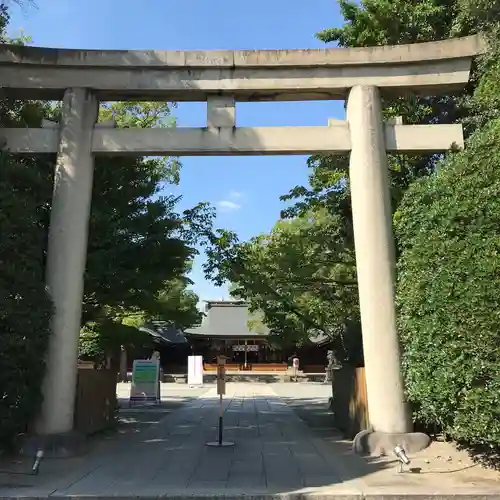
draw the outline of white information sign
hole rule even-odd
[[[188,386],[203,386],[203,357],[198,355],[188,356]]]
[[[158,359],[151,359],[149,360],[134,360],[133,364],[133,368],[131,388],[129,403],[141,402],[158,403],[160,402],[160,363]]]

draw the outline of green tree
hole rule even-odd
[[[335,42],[342,47],[359,47],[432,41],[492,30],[491,21],[498,18],[498,2],[478,3],[471,0],[367,0],[360,2],[341,0],[339,4],[346,23],[339,28],[325,30],[316,36],[327,43]],[[301,262],[307,262],[310,269],[312,259],[302,237],[295,241],[283,239],[287,243],[269,258],[270,241],[275,242],[276,236],[274,232],[248,244],[235,244],[231,235],[221,233],[215,245],[219,250],[210,254],[209,268],[222,268],[222,274],[240,284],[239,296],[253,295],[254,307],[262,310],[267,324],[278,318],[282,333],[287,331],[283,326],[303,312],[290,314],[289,309],[299,307],[298,297],[304,297],[303,290],[309,290],[310,278],[302,273]],[[328,234],[328,224],[324,228],[322,248],[331,265],[322,262],[322,273],[332,272],[338,262],[345,264],[344,256],[354,254],[347,157],[316,155],[307,161],[311,171],[309,179],[310,187],[297,186],[281,199],[294,200],[296,204],[282,213],[282,218],[292,218],[294,224],[307,226],[311,213],[321,213],[324,209],[336,219],[336,228],[342,236],[341,240]],[[384,117],[403,116],[405,123],[442,123],[465,122],[467,136],[497,113],[498,107],[491,95],[496,96],[495,58],[482,60],[475,70],[471,84],[461,95],[419,98],[409,97],[383,100]],[[333,311],[336,321],[345,325],[359,325],[356,288],[338,282],[328,293],[317,289],[309,295],[307,319],[323,325],[337,324],[333,318],[325,319],[324,311]],[[390,154],[389,159],[391,191],[393,210],[397,208],[408,188],[417,180],[431,176],[443,155],[424,155]],[[307,330],[294,323],[289,330],[303,334]],[[492,70],[493,76],[488,82],[480,76]],[[300,254],[300,259],[286,260],[295,253]],[[350,262],[350,273],[355,274],[354,263]],[[263,287],[270,298],[265,301]],[[485,103],[481,103],[481,95],[487,97]],[[267,287],[274,280],[271,292]],[[284,285],[276,278],[283,278]],[[473,93],[479,80],[478,90]],[[281,270],[276,275],[276,266]]]
[[[128,324],[131,316],[157,314],[166,308],[160,296],[187,273],[201,234],[210,230],[214,212],[205,202],[181,213],[174,211],[179,198],[161,196],[165,184],[178,181],[180,165],[176,158],[133,159],[120,157],[103,157],[96,160],[88,255],[85,283],[83,323],[87,324],[86,331],[106,331],[105,338],[95,340],[103,346],[117,338],[126,339],[137,335],[137,330]],[[0,446],[26,430],[26,426],[36,413],[41,401],[40,387],[44,372],[44,355],[47,345],[51,307],[44,283],[46,246],[55,156],[14,158],[3,151],[0,161],[0,265],[0,332],[2,344],[0,355]],[[172,126],[174,121],[170,114],[170,105],[162,103],[116,103],[103,106],[100,114],[103,119],[113,116],[121,127],[134,126]],[[36,102],[21,102],[4,99],[0,101],[0,124],[5,127],[39,127],[43,118],[55,119],[60,111],[47,104]],[[0,6],[0,41],[12,43],[5,32],[9,15],[3,2]],[[188,318],[190,294],[181,302],[178,317]]]
[[[117,357],[119,351],[122,346],[126,349],[137,348],[153,348],[153,342],[150,336],[146,333],[138,329],[135,323],[138,317],[137,313],[129,316],[107,318],[98,322],[89,322],[83,327],[80,335],[79,352],[79,358],[86,360],[91,360],[95,362],[97,366],[105,366],[107,361]],[[126,324],[129,322],[133,324]]]
[[[210,231],[215,211],[207,204],[201,203],[181,214],[174,212],[179,197],[161,196],[165,185],[179,180],[180,165],[176,158],[147,158],[100,157],[96,159],[84,301],[84,329],[79,349],[83,356],[103,357],[119,347],[145,343],[143,336],[136,328],[130,328],[130,318],[136,318],[136,323],[167,316],[167,320],[190,326],[197,316],[197,297],[185,290],[186,282],[185,276],[197,251],[195,247],[204,232]],[[100,116],[101,120],[114,119],[120,128],[137,127],[164,127],[176,125],[167,103],[127,102],[102,106]]]
[[[189,279],[181,277],[165,283],[163,287],[154,298],[154,303],[149,306],[147,312],[138,308],[128,309],[114,309],[108,308],[103,318],[99,321],[88,322],[84,327],[80,336],[80,357],[87,359],[91,358],[98,362],[102,361],[108,356],[116,355],[120,348],[152,347],[151,337],[138,329],[141,325],[154,321],[160,321],[170,323],[181,329],[192,327],[201,321],[202,315],[197,306],[198,296],[186,287],[191,283]]]
[[[309,211],[307,216],[278,222],[269,235],[262,235],[244,243],[238,243],[233,236],[225,235],[225,249],[221,243],[208,253],[206,271],[220,283],[226,280],[232,282],[232,295],[247,300],[251,310],[258,314],[250,324],[255,328],[260,328],[265,324],[270,330],[274,340],[287,343],[301,343],[318,333],[328,335],[336,344],[340,360],[351,356],[345,343],[346,333],[359,323],[359,312],[357,306],[357,291],[353,253],[345,243],[346,235],[339,216],[331,214],[325,210]]]
[[[411,0],[366,0],[362,2],[340,0],[340,6],[345,22],[342,27],[321,31],[317,37],[327,43],[336,43],[341,47],[363,47],[387,44],[391,45],[438,40],[474,33],[479,30],[479,23],[474,23],[471,16],[466,16],[458,1],[444,0],[425,0],[418,2]],[[354,248],[348,167],[348,156],[315,155],[308,159],[310,187],[297,186],[280,198],[285,201],[295,201],[294,205],[282,212],[282,218],[308,218],[310,213],[325,210],[336,218],[336,224],[342,235],[342,240],[330,238],[325,227],[323,247],[325,254],[332,263],[343,262],[343,255],[352,255],[350,271],[355,277]],[[407,124],[448,123],[464,120],[471,107],[463,96],[471,95],[472,87],[462,95],[434,97],[404,97],[393,99],[383,98],[383,112],[386,119],[401,115]],[[432,174],[442,155],[424,155],[392,154],[388,157],[393,211],[397,208],[405,192],[414,181]],[[359,348],[359,306],[355,287],[338,283],[329,294],[314,293],[324,305],[323,309],[328,310],[326,304],[341,322],[356,333],[345,338],[353,341]],[[470,131],[477,125],[470,121]],[[300,287],[305,284],[299,277]],[[300,273],[293,269],[300,278]]]
[[[189,270],[190,262],[196,253],[195,246],[201,236],[201,231],[209,230],[214,216],[213,210],[204,202],[181,214],[174,212],[179,197],[161,195],[166,184],[177,181],[180,165],[176,159],[156,158],[98,157],[96,161],[90,228],[84,304],[84,321],[97,320],[108,315],[109,310],[138,308],[146,314],[155,315],[158,304],[157,295],[168,283],[181,277]],[[164,123],[172,123],[169,106],[164,103],[141,103],[129,102],[105,106],[100,113],[103,119],[115,118],[119,127],[139,126],[152,127]]]
[[[188,328],[201,322],[202,315],[197,306],[199,299],[198,295],[186,287],[192,283],[188,278],[178,278],[165,284],[165,286],[157,295],[156,313],[145,319],[149,321],[165,321],[173,324],[182,329]]]
[[[43,377],[45,368],[43,360],[49,337],[52,306],[44,286],[44,257],[43,250],[46,238],[46,215],[45,208],[51,199],[44,188],[48,161],[29,158],[14,159],[0,150],[0,368],[0,449],[9,446],[17,435],[26,431],[26,426],[36,413],[41,402],[40,382]],[[31,121],[40,119],[43,114],[43,109],[30,103],[0,100],[0,126],[24,126]],[[8,24],[8,12],[5,4],[0,4],[0,42],[11,42],[5,31]]]
[[[496,291],[498,278],[499,227],[498,222],[500,186],[498,172],[500,165],[500,51],[498,42],[500,3],[462,0],[462,17],[476,22],[490,43],[490,51],[478,64],[478,82],[468,104],[475,112],[469,117],[477,129],[467,142],[465,151],[447,156],[437,173],[413,185],[406,194],[395,216],[395,225],[401,252],[398,268],[397,300],[400,312],[400,328],[404,352],[404,365],[408,395],[414,405],[417,419],[439,428],[449,437],[480,449],[483,458],[491,460],[498,466],[500,454],[500,426],[498,421],[500,374],[500,339],[498,331],[498,295]]]
[[[410,0],[367,0],[360,2],[341,0],[340,7],[346,23],[341,27],[322,31],[316,36],[327,43],[336,43],[341,47],[359,47],[432,41],[483,32],[487,25],[491,31],[491,21],[498,10],[497,2],[492,2],[486,10],[478,9],[473,0],[425,0],[417,2]],[[468,88],[461,95],[433,97],[418,97],[411,96],[394,99],[383,98],[383,112],[385,117],[403,116],[405,123],[452,123],[458,121],[466,123],[466,136],[471,133],[493,116],[498,116],[498,103],[494,107],[490,98],[485,106],[480,101],[478,91],[474,96],[474,90],[478,81],[487,94],[497,85],[494,79],[486,84],[480,76],[494,66],[494,61],[489,58],[480,63]],[[345,232],[344,244],[346,248],[339,247],[336,243],[329,249],[332,256],[339,251],[354,250],[348,171],[348,157],[316,155],[308,159],[310,188],[297,186],[281,199],[295,201],[295,205],[283,211],[282,217],[306,217],[310,210],[324,209],[338,216]],[[392,154],[388,157],[393,211],[396,210],[407,189],[417,180],[432,175],[443,155],[424,155]],[[357,308],[357,300],[345,302],[342,309]],[[325,249],[329,247],[329,241],[325,238]]]
[[[33,416],[41,401],[40,382],[44,374],[43,358],[47,347],[52,307],[44,286],[44,260],[42,251],[46,236],[43,217],[40,210],[46,202],[42,190],[37,189],[44,180],[42,173],[21,162],[16,162],[0,153],[0,289],[0,447],[8,442],[17,434],[25,431],[25,425]]]
[[[483,24],[465,7],[466,0],[424,0],[416,2],[412,0],[365,0],[361,2],[339,0],[340,8],[345,21],[343,27],[326,29],[317,34],[318,38],[326,43],[336,43],[343,48],[402,44],[433,41],[474,34],[480,31]],[[340,206],[349,218],[349,206],[348,157],[314,155],[307,161],[311,172],[309,180],[311,188],[296,186],[282,200],[297,200],[296,204],[284,212],[283,216],[292,216],[303,213],[311,207],[322,206],[336,212]],[[448,123],[465,122],[469,125],[466,129],[467,135],[473,131],[477,123],[466,118],[474,111],[465,97],[472,95],[474,85],[470,85],[462,94],[433,97],[420,97],[410,96],[383,100],[384,117],[388,118],[402,116],[406,124]],[[441,155],[425,155],[391,154],[389,160],[393,204],[395,208],[412,181],[432,173]]]

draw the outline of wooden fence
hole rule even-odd
[[[333,371],[332,383],[333,395],[331,402],[331,409],[334,414],[334,425],[347,437],[351,439],[361,430],[369,428],[369,419],[367,401],[367,396],[365,374],[365,369],[345,366],[338,370]]]
[[[85,368],[78,369],[78,377],[75,407],[75,415],[74,426],[76,430],[88,435],[101,431],[113,426],[117,407],[116,389],[117,379],[116,371],[112,370],[93,370]]]

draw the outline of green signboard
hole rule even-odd
[[[133,367],[132,380],[130,398],[130,403],[135,402],[154,402],[159,403],[160,399],[160,369],[159,360],[155,359],[151,359],[149,360],[134,360]]]
[[[138,363],[134,366],[133,377],[133,382],[138,383],[149,383],[156,382],[157,378],[157,368],[156,364],[149,362],[146,364],[142,363]]]

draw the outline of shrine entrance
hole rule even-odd
[[[47,285],[55,306],[48,355],[43,407],[36,431],[43,436],[67,434],[73,429],[77,353],[95,155],[241,155],[350,154],[350,180],[369,413],[373,430],[382,433],[404,433],[412,431],[404,399],[394,301],[394,254],[388,176],[387,152],[441,152],[463,145],[462,125],[404,125],[401,118],[383,121],[382,96],[426,95],[433,96],[462,89],[468,83],[472,58],[483,50],[479,38],[472,37],[428,43],[351,49],[243,51],[87,51],[1,45],[0,50],[0,86],[5,96],[20,99],[63,100],[61,123],[44,122],[41,129],[1,129],[0,135],[5,149],[14,154],[57,154],[48,247]],[[130,100],[207,101],[206,127],[169,129],[116,129],[114,122],[96,123],[99,102]],[[236,127],[235,115],[236,101],[347,100],[347,120],[331,120],[322,127]]]

